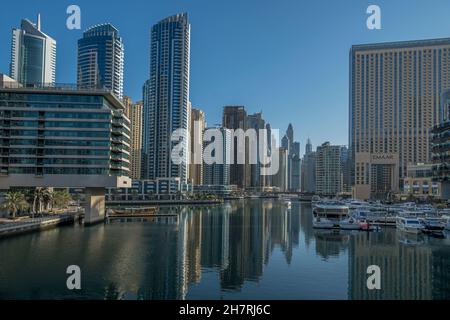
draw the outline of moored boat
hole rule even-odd
[[[438,236],[443,236],[443,233],[446,226],[445,225],[442,221],[442,219],[437,217],[426,217],[428,218],[420,219],[420,220],[423,226],[422,232],[428,234]]]
[[[442,218],[445,230],[450,230],[450,216],[445,215],[443,216],[442,217]]]
[[[350,218],[349,213],[349,207],[345,205],[338,203],[318,203],[313,209],[313,227],[323,229],[336,229],[340,228],[340,223],[345,220]]]
[[[339,227],[344,230],[360,230],[361,228],[359,221],[355,218],[354,217],[350,217],[346,219],[344,219],[339,223]]]
[[[398,216],[396,222],[397,229],[403,232],[414,234],[418,234],[421,233],[424,228],[423,224],[421,224],[418,218],[414,217],[410,217]]]

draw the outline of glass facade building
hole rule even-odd
[[[130,166],[130,123],[123,111],[123,105],[116,97],[105,91],[88,91],[48,88],[0,88],[0,188],[8,188],[12,186],[90,187],[103,186],[117,186],[116,179],[129,176]],[[124,180],[121,186],[126,187],[128,182]]]
[[[245,143],[244,155],[246,162],[244,163],[239,163],[238,159],[242,154],[242,150],[238,150],[235,143],[236,139],[234,137],[232,142],[234,145],[232,157],[232,163],[230,169],[230,184],[237,185],[239,189],[244,189],[250,186],[251,182],[251,168],[248,162],[249,149],[248,143]],[[222,127],[234,130],[234,132],[239,129],[246,131],[247,129],[247,113],[244,106],[224,106],[222,120]]]
[[[218,148],[221,146],[221,150],[212,149],[211,154],[205,154],[203,168],[203,185],[230,185],[230,171],[232,134],[230,129],[220,128],[207,128],[206,130],[211,133],[215,133],[212,136],[206,135],[203,147],[204,150],[209,150],[208,145],[215,143]]]
[[[187,15],[183,13],[163,19],[151,28],[151,40],[150,79],[145,82],[144,89],[143,141],[142,179],[173,178],[179,177],[182,183],[187,183],[189,148],[188,142],[189,130],[189,116],[188,112],[189,96],[190,37],[190,26]],[[179,162],[172,162],[171,152],[176,145],[180,145],[184,151],[180,156]],[[171,141],[172,133],[176,130],[180,130],[180,141]]]
[[[110,90],[120,99],[122,99],[123,91],[124,46],[122,40],[119,35],[119,31],[111,24],[102,24],[91,27],[83,33],[83,38],[78,40],[78,55],[77,82],[80,87],[85,88],[104,88]]]
[[[41,31],[40,24],[40,18],[38,15],[38,20],[37,25],[26,19],[22,20],[20,28],[14,28],[12,32],[10,75],[13,79],[25,85],[34,84],[44,84],[51,85],[55,83],[56,63],[56,41]]]

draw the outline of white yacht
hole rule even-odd
[[[443,215],[442,218],[444,222],[445,228],[445,230],[450,230],[450,216],[446,215]]]
[[[339,227],[344,230],[361,230],[361,226],[359,220],[354,217],[349,217],[349,218],[341,220],[339,224]]]
[[[419,218],[420,221],[424,227],[425,228],[421,231],[424,233],[435,236],[444,236],[444,233],[445,225],[441,218],[437,217],[427,217],[425,218]]]
[[[286,200],[284,203],[285,207],[289,210],[292,208],[292,204],[290,200]]]
[[[421,233],[424,228],[423,224],[422,224],[418,218],[414,217],[410,217],[398,216],[396,222],[396,226],[398,230],[408,233],[417,234]]]
[[[340,203],[318,203],[313,209],[313,228],[328,229],[340,228],[340,223],[350,218],[349,213],[349,207]]]

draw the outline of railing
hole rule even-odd
[[[14,81],[5,81],[0,83],[0,89],[31,89],[44,90],[67,91],[82,91],[84,90],[92,92],[105,93],[109,93],[114,95],[113,91],[101,85],[81,85],[70,83],[40,83],[24,84]]]

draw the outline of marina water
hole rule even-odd
[[[149,221],[113,222],[87,227],[78,224],[0,240],[0,299],[450,299],[450,234],[442,240],[424,235],[407,235],[392,228],[384,228],[379,232],[316,230],[312,228],[311,204],[294,202],[289,210],[282,201],[266,199],[228,201],[218,206],[180,207],[178,217],[159,217]],[[68,265],[78,265],[81,269],[81,290],[68,290],[66,286]],[[369,290],[366,284],[368,276],[367,269],[369,265],[378,265],[381,270],[381,290]]]

